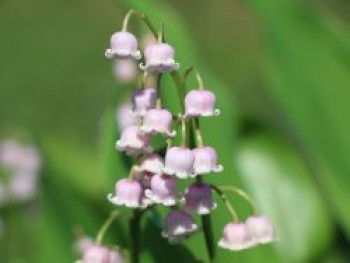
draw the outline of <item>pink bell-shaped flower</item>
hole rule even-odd
[[[83,255],[86,250],[94,246],[94,240],[87,236],[80,236],[76,241],[74,245],[74,249],[79,255]]]
[[[217,154],[215,150],[211,147],[200,147],[192,150],[194,157],[194,173],[197,174],[204,174],[214,172],[220,172],[223,170],[223,166],[217,164]]]
[[[252,237],[246,224],[242,223],[229,223],[224,227],[223,236],[219,242],[218,245],[223,248],[233,251],[238,251],[246,249],[252,246],[253,245],[252,238]]]
[[[178,190],[178,183],[176,178],[172,176],[164,174],[160,175],[154,175],[151,180],[151,184],[150,189],[145,190],[145,194],[147,198],[148,198],[152,201],[157,204],[162,204],[166,206],[172,206],[176,204],[180,197]]]
[[[108,58],[117,58],[121,59],[132,58],[137,60],[141,58],[141,54],[139,50],[138,49],[138,45],[136,37],[132,34],[128,32],[124,31],[119,31],[121,32],[117,32],[112,35],[110,44],[111,46],[110,48],[106,50],[105,55]]]
[[[184,239],[186,238],[198,229],[197,225],[194,222],[191,216],[185,212],[184,212],[180,210],[172,210],[167,216],[164,223],[164,228],[162,232],[162,236],[166,238],[167,238],[170,243],[176,243],[180,242]]]
[[[172,137],[176,135],[176,131],[175,130],[171,131],[172,121],[172,114],[168,111],[164,109],[151,109],[144,115],[143,124],[141,127],[141,131],[148,133],[154,134],[159,133],[169,137]]]
[[[152,44],[147,46],[145,50],[145,65],[141,64],[140,67],[143,70],[147,72],[158,72],[162,73],[169,72],[179,69],[179,63],[175,63],[175,51],[173,47],[167,44],[163,43],[158,43],[156,44]]]
[[[181,147],[172,147],[167,150],[165,157],[165,164],[164,173],[172,175],[176,175],[178,178],[183,179],[194,177],[193,165],[194,161],[194,157],[192,152],[190,149]]]
[[[185,115],[190,117],[197,116],[215,116],[220,114],[219,110],[215,108],[216,99],[214,94],[211,91],[199,89],[197,90],[192,90],[186,95],[185,100]]]
[[[263,244],[272,242],[276,239],[275,234],[275,230],[272,224],[267,216],[251,216],[246,220],[246,224],[250,233],[253,242],[257,244]]]
[[[157,93],[156,89],[150,88],[144,88],[140,89],[136,89],[134,92],[133,99],[133,109],[136,115],[143,116],[151,109],[153,109],[156,107],[157,97]]]
[[[108,248],[107,247],[99,246],[94,245],[85,250],[83,254],[83,258],[81,262],[84,263],[110,263],[110,252]]]
[[[123,257],[119,251],[111,250],[110,253],[110,259],[109,263],[123,263],[125,262]]]
[[[164,168],[164,159],[159,155],[154,153],[154,154],[147,155],[141,162],[138,168],[139,171],[152,173],[155,174],[160,174],[163,172]]]
[[[153,150],[151,146],[150,145],[150,136],[151,135],[140,132],[139,127],[135,126],[130,126],[123,130],[121,136],[120,140],[116,141],[116,146],[118,150],[126,152],[128,155],[132,156],[136,156],[143,153],[151,153]]]
[[[116,117],[118,127],[120,131],[122,131],[128,127],[137,125],[138,120],[137,119],[137,118],[133,112],[132,106],[131,103],[124,103],[117,108]]]
[[[111,192],[108,196],[108,200],[112,203],[116,205],[124,206],[132,208],[142,208],[146,207],[146,205],[144,195],[144,190],[141,184],[138,180],[128,179],[130,178],[126,178],[120,180],[116,183],[114,196]]]
[[[113,75],[117,81],[121,82],[122,83],[129,83],[135,80],[137,73],[137,69],[136,65],[134,61],[130,59],[124,59],[122,60],[116,60],[114,61],[113,70]]]
[[[194,183],[187,188],[185,192],[185,211],[202,215],[204,214],[208,214],[212,211],[211,210],[215,209],[217,205],[213,202],[212,191],[210,186],[206,184],[200,183]]]

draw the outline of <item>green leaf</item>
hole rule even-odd
[[[344,205],[350,198],[348,187],[350,183],[350,163],[347,158],[350,154],[350,124],[348,114],[349,110],[350,84],[350,49],[349,45],[350,33],[348,29],[343,28],[339,22],[326,14],[317,14],[312,7],[296,1],[275,1],[267,6],[266,1],[256,0],[250,0],[251,4],[262,22],[266,39],[265,45],[266,57],[266,86],[271,94],[286,116],[291,126],[286,129],[291,129],[297,136],[303,150],[312,162],[317,173],[318,180],[336,216],[350,239],[350,209],[344,209]]]
[[[259,206],[264,213],[268,214],[276,225],[278,235],[280,240],[276,246],[284,262],[304,262],[313,259],[329,245],[331,232],[330,215],[310,173],[309,169],[300,157],[295,151],[292,146],[275,136],[266,134],[260,134],[243,139],[237,154],[237,165],[250,191],[259,202]]]

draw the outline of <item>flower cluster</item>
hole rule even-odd
[[[117,115],[121,137],[116,142],[116,149],[133,158],[134,162],[128,177],[118,180],[115,185],[115,190],[108,195],[108,200],[114,205],[127,207],[139,210],[153,208],[160,205],[168,208],[169,211],[163,222],[163,230],[161,235],[171,243],[178,243],[188,238],[202,228],[196,222],[195,215],[199,215],[204,220],[205,215],[209,215],[217,206],[213,199],[213,194],[217,193],[226,206],[233,220],[224,227],[223,236],[218,244],[224,248],[235,251],[244,249],[257,244],[261,244],[273,241],[275,237],[274,229],[267,216],[261,216],[256,213],[247,219],[245,223],[240,223],[234,208],[225,194],[226,190],[234,192],[244,198],[255,208],[252,199],[240,189],[233,187],[221,187],[205,183],[205,175],[223,172],[223,166],[219,164],[217,151],[212,147],[204,144],[201,131],[200,122],[201,118],[217,117],[221,112],[216,108],[216,98],[214,93],[209,90],[205,89],[201,76],[195,68],[188,68],[182,76],[179,72],[179,64],[175,58],[175,48],[164,41],[163,27],[157,32],[154,27],[147,23],[158,42],[148,42],[145,47],[139,50],[139,44],[136,37],[127,30],[128,22],[132,14],[144,20],[146,16],[132,10],[125,17],[122,30],[113,34],[111,38],[110,48],[106,50],[105,57],[116,59],[118,64],[124,61],[141,61],[139,68],[143,75],[141,85],[134,91],[131,104],[124,104],[118,110]],[[161,79],[164,74],[170,74],[179,90],[182,112],[170,112],[164,105],[161,94],[162,86]],[[194,89],[186,91],[186,80],[191,72],[195,73],[198,86]],[[164,137],[164,145],[158,151],[151,138],[157,134]],[[96,254],[108,256],[108,251],[99,247],[93,247]],[[184,189],[180,189],[178,180],[187,180],[192,182]],[[179,134],[181,141],[180,145],[174,145],[174,138]],[[150,82],[154,85],[147,85],[149,79],[158,80]],[[209,230],[203,227],[203,232]],[[97,262],[112,262],[107,260]]]

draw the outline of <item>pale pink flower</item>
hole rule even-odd
[[[190,149],[181,147],[172,147],[167,150],[165,157],[165,164],[164,173],[172,175],[176,175],[179,178],[184,179],[192,177],[194,177],[193,165],[194,163],[194,157],[192,152]]]
[[[154,175],[151,180],[151,182],[150,189],[145,190],[145,195],[153,202],[157,204],[162,204],[166,206],[171,206],[175,205],[177,201],[179,201],[180,197],[178,189],[178,183],[176,178],[172,176],[164,174],[160,175]]]
[[[272,224],[267,216],[251,216],[246,220],[246,224],[250,233],[252,237],[253,242],[257,244],[263,244],[272,242],[276,239],[275,230]]]
[[[238,251],[246,249],[252,246],[253,245],[252,238],[252,237],[246,224],[242,223],[229,223],[224,227],[223,236],[219,242],[218,245],[223,248],[233,251]]]
[[[223,171],[223,166],[218,164],[216,151],[211,147],[200,147],[192,150],[194,157],[194,173],[197,174],[204,174],[213,172],[217,173]]]
[[[140,89],[136,89],[134,92],[133,99],[133,109],[136,115],[144,116],[150,109],[154,109],[156,107],[157,97],[157,93],[156,89],[150,88],[144,88]]]
[[[121,131],[127,128],[128,127],[137,125],[138,121],[138,120],[133,111],[131,103],[123,103],[125,104],[121,104],[117,109],[116,117],[119,130]]]
[[[219,115],[220,111],[217,109],[215,109],[215,105],[216,101],[215,95],[210,91],[206,90],[202,90],[198,89],[199,90],[192,90],[186,95],[185,100],[185,115],[190,117],[195,116],[212,116]]]
[[[118,58],[123,59],[128,58],[132,58],[137,60],[141,58],[141,54],[139,50],[138,49],[138,45],[136,37],[132,34],[128,32],[124,31],[120,31],[113,34],[110,41],[110,48],[106,50],[105,54],[107,58]]]
[[[167,44],[163,43],[158,43],[156,44],[152,44],[147,46],[145,50],[145,65],[141,64],[140,67],[143,70],[147,72],[158,72],[162,73],[169,72],[179,69],[179,63],[175,63],[175,52],[173,47]]]
[[[116,146],[118,150],[126,152],[128,155],[132,156],[136,156],[143,153],[151,153],[153,150],[151,146],[150,145],[150,136],[149,134],[141,133],[138,126],[130,126],[123,130],[121,136],[120,140],[116,141]]]
[[[172,137],[176,135],[176,131],[175,130],[171,130],[172,122],[172,114],[168,111],[164,109],[151,109],[144,115],[143,124],[141,127],[141,131],[148,133],[154,134],[159,133],[169,137]]]
[[[134,61],[130,59],[126,59],[122,60],[115,60],[113,66],[113,74],[116,80],[122,83],[127,83],[131,82],[136,79],[137,73],[137,69],[136,65]]]
[[[140,164],[138,168],[139,171],[145,172],[149,172],[155,174],[159,174],[163,172],[164,168],[164,159],[159,155],[155,153],[148,155],[143,159],[142,159]]]
[[[141,184],[138,180],[135,180],[126,178],[119,180],[116,184],[115,188],[115,192],[114,194],[110,193],[108,196],[108,200],[112,203],[116,205],[129,207],[132,208],[142,208],[146,207],[145,199],[144,194],[144,190]]]
[[[198,228],[198,227],[194,222],[191,216],[185,212],[184,212],[180,210],[172,210],[167,216],[164,223],[164,228],[162,232],[162,236],[166,238],[167,238],[170,243],[176,243],[180,242],[187,237],[195,232]]]
[[[202,215],[205,214],[209,214],[212,210],[216,208],[216,203],[214,203],[212,194],[212,190],[210,186],[206,184],[202,183],[194,183],[187,188],[185,192],[185,211]]]

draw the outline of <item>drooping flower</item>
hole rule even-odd
[[[162,232],[162,236],[166,238],[167,238],[170,243],[177,243],[181,241],[186,238],[198,229],[198,227],[194,222],[191,216],[185,212],[184,212],[180,210],[172,210],[167,216],[164,223],[164,228]]]
[[[108,263],[121,263],[125,262],[123,257],[120,252],[115,250],[111,250],[110,253],[110,262]]]
[[[84,251],[83,256],[82,263],[110,263],[110,252],[108,248],[103,246],[97,246],[95,245],[88,248],[88,249]]]
[[[252,246],[253,244],[251,235],[248,228],[246,224],[242,223],[228,223],[224,228],[223,235],[221,239],[218,244],[221,247],[230,250],[234,251],[238,251],[246,249]]]
[[[113,74],[116,80],[122,83],[128,83],[134,80],[135,80],[137,73],[137,69],[136,65],[134,61],[130,59],[125,59],[121,60],[115,60],[113,66]]]
[[[0,144],[0,169],[3,169],[7,177],[7,181],[0,182],[2,191],[0,191],[0,203],[4,204],[9,201],[27,201],[32,199],[36,196],[38,185],[37,183],[40,169],[42,164],[42,160],[36,148],[32,146],[21,145],[17,141],[5,141]]]
[[[194,177],[193,165],[194,161],[194,157],[192,152],[190,149],[181,147],[172,147],[167,150],[165,157],[165,164],[164,173],[172,175],[176,175],[179,178],[184,179],[192,177]]]
[[[172,176],[164,174],[160,175],[154,175],[151,180],[151,182],[150,189],[145,190],[145,195],[156,204],[162,204],[166,206],[172,206],[176,204],[176,203],[180,198],[180,196],[178,190],[178,183],[176,178]]]
[[[127,128],[128,127],[137,125],[138,121],[138,119],[133,112],[131,103],[125,103],[123,104],[122,104],[117,108],[116,117],[119,130],[121,131]]]
[[[168,44],[162,43],[158,43],[156,44],[152,44],[147,46],[145,50],[145,65],[141,64],[140,67],[143,70],[147,72],[157,72],[161,73],[170,72],[178,69],[180,64],[175,62],[175,51],[173,47]]]
[[[140,132],[139,127],[135,126],[130,126],[123,130],[121,136],[120,141],[119,139],[116,143],[117,150],[118,149],[127,153],[128,155],[132,156],[136,156],[142,153],[151,153],[153,150],[151,146],[150,145],[150,135],[145,133]]]
[[[197,116],[212,116],[219,115],[220,113],[219,109],[215,109],[215,106],[216,100],[215,96],[211,91],[207,90],[203,90],[197,89],[199,90],[192,90],[186,95],[185,100],[185,115],[190,117]]]
[[[151,109],[154,109],[156,106],[157,97],[157,93],[156,89],[150,88],[144,88],[140,89],[136,89],[134,92],[133,99],[133,109],[136,115],[143,116]]]
[[[25,201],[33,199],[36,195],[37,194],[38,182],[38,175],[33,173],[28,173],[27,171],[23,170],[19,170],[12,174],[7,186],[7,191],[11,199],[17,201]]]
[[[132,208],[143,208],[147,206],[146,202],[144,195],[144,190],[140,182],[137,180],[126,178],[118,181],[117,182],[115,187],[115,191],[114,196],[112,192],[108,195],[108,199],[111,203]]]
[[[202,215],[204,214],[208,214],[212,211],[211,210],[215,209],[217,205],[215,204],[213,200],[211,187],[209,185],[202,183],[194,183],[187,188],[185,192],[185,211]]]
[[[215,150],[211,147],[200,147],[192,150],[194,157],[194,173],[197,174],[204,174],[214,172],[220,172],[223,170],[223,166],[217,164],[217,154]]]
[[[172,137],[176,135],[176,131],[172,130],[171,131],[172,121],[172,114],[168,111],[164,109],[151,109],[144,115],[143,124],[141,127],[141,131],[148,133],[154,134],[159,133],[169,137]]]
[[[160,174],[163,172],[164,168],[164,159],[159,155],[155,153],[153,154],[147,155],[141,162],[138,168],[139,171],[152,173],[155,174]]]
[[[86,250],[93,246],[94,246],[94,240],[87,236],[80,236],[76,241],[74,245],[74,249],[79,255],[83,255]]]
[[[248,230],[252,238],[252,241],[257,244],[263,244],[273,242],[275,239],[275,230],[272,224],[267,216],[251,216],[246,220],[246,224],[248,228]]]
[[[124,31],[120,31],[113,34],[110,41],[110,48],[106,50],[105,54],[107,58],[117,58],[121,59],[132,58],[137,60],[141,58],[141,54],[139,50],[138,49],[138,45],[136,37],[132,34],[128,32]]]

